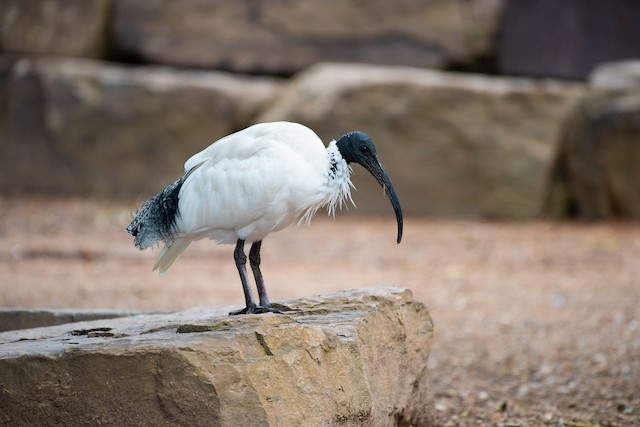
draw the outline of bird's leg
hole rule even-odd
[[[252,244],[249,254],[249,260],[253,273],[255,279],[259,297],[260,304],[257,308],[258,312],[268,312],[281,313],[279,310],[272,308],[267,293],[262,274],[260,270],[260,257],[261,241],[257,241]]]
[[[257,241],[252,244],[249,254],[249,260],[253,273],[256,283],[256,285],[261,306],[269,306],[270,304],[264,283],[264,281],[259,267],[260,265],[260,255],[261,241]]]
[[[245,297],[246,308],[229,313],[230,315],[247,314],[254,314],[270,312],[280,313],[279,311],[271,307],[268,299],[259,267],[260,261],[259,251],[261,242],[254,242],[250,251],[250,263],[256,280],[260,301],[260,305],[256,306],[248,280],[246,265],[247,258],[244,252],[244,240],[239,239],[234,250],[234,258],[240,277]]]
[[[248,280],[246,266],[246,262],[247,258],[244,252],[244,245],[245,241],[241,239],[238,239],[234,252],[234,258],[240,277],[245,298],[246,307],[242,310],[231,312],[231,315],[254,313],[256,308],[256,306]]]

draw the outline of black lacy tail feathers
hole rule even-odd
[[[135,246],[142,250],[160,241],[169,242],[174,240],[176,220],[179,215],[178,203],[180,190],[187,174],[164,189],[148,201],[137,211],[133,220],[126,230],[130,234],[135,237],[134,242]]]
[[[176,232],[175,228],[176,224],[176,219],[180,216],[179,207],[179,195],[183,184],[191,174],[205,162],[202,162],[191,169],[182,177],[170,185],[165,188],[144,204],[136,213],[134,218],[126,230],[130,234],[135,237],[134,242],[135,246],[143,250],[161,241],[166,243],[170,243],[174,241]]]

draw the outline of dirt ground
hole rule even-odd
[[[430,309],[436,328],[430,364],[436,412],[440,425],[558,426],[640,426],[640,224],[524,223],[494,223],[406,219],[403,244],[395,245],[395,226],[391,211],[386,218],[365,220],[347,215],[330,220],[319,214],[310,227],[292,228],[269,237],[263,245],[263,270],[272,301],[357,287],[388,285],[408,288]],[[28,199],[0,199],[0,307],[96,308],[152,310],[177,310],[200,306],[241,305],[243,298],[230,247],[201,242],[192,246],[167,275],[160,276],[150,271],[158,251],[137,252],[124,230],[133,204],[82,200]]]

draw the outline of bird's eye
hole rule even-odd
[[[366,153],[369,152],[369,148],[365,145],[361,146],[360,150],[362,153]]]

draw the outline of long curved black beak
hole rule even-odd
[[[397,243],[400,243],[402,239],[403,229],[403,218],[401,206],[393,185],[389,177],[381,164],[376,157],[371,161],[361,162],[362,166],[370,172],[382,187],[386,195],[389,199],[396,215],[397,225]]]

